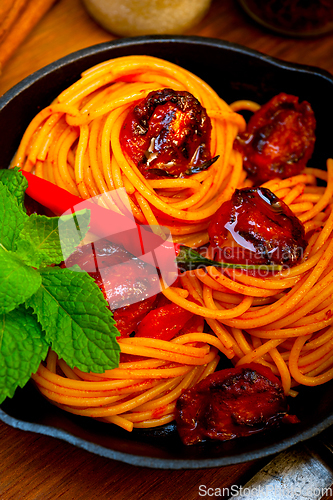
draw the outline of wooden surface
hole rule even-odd
[[[171,471],[141,468],[102,458],[55,439],[14,429],[0,422],[0,500],[55,500],[98,500],[110,499],[117,500],[160,500],[191,500],[201,498],[198,487],[203,484],[211,488],[223,488],[244,484],[263,463],[257,462],[212,469]],[[59,0],[35,28],[6,65],[0,78],[0,95],[31,73],[51,62],[76,50],[116,38],[98,26],[88,15],[79,0]],[[185,34],[213,37],[235,42],[285,60],[320,67],[333,73],[333,33],[320,38],[296,39],[276,35],[257,25],[243,13],[236,2],[231,0],[213,0],[211,9],[199,25],[190,30]]]
[[[83,7],[81,0],[59,0],[32,32],[4,68],[0,81],[0,95],[31,73],[51,62],[74,51],[99,43],[111,40],[116,38],[97,25],[89,16]],[[187,34],[218,38],[238,43],[265,53],[288,61],[317,66],[327,70],[333,73],[333,33],[319,38],[296,39],[275,35],[256,24],[241,10],[236,0],[213,0],[211,9],[201,23],[185,33]]]

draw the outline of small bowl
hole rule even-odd
[[[327,34],[333,30],[333,4],[329,5],[326,1],[317,0],[310,2],[300,2],[297,0],[270,0],[239,0],[239,3],[244,10],[252,19],[266,28],[279,34],[298,38],[305,37],[314,37]]]
[[[125,55],[144,54],[163,58],[186,68],[204,79],[229,103],[239,99],[252,99],[262,104],[281,91],[294,95],[311,103],[317,119],[317,139],[314,154],[309,165],[325,168],[327,158],[331,155],[331,131],[327,124],[327,117],[333,115],[333,77],[327,72],[316,68],[283,62],[238,45],[209,38],[161,35],[124,39],[91,47],[72,54],[36,72],[8,91],[0,100],[0,149],[1,153],[0,168],[7,168],[25,129],[35,114],[49,103],[62,91],[78,79],[82,71],[105,60]],[[1,405],[0,419],[12,426],[56,437],[97,454],[131,464],[148,467],[172,469],[214,467],[234,464],[269,456],[318,434],[333,424],[333,381],[318,387],[303,387],[292,403],[291,413],[295,413],[300,419],[300,424],[287,425],[260,435],[226,442],[213,442],[190,446],[183,446],[173,424],[150,430],[136,429],[131,434],[112,425],[66,413],[50,404],[29,384]]]

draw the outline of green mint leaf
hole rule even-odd
[[[24,264],[21,259],[17,257],[15,253],[1,249],[0,254],[0,314],[8,313],[24,302],[39,289],[42,281],[40,274],[33,268]]]
[[[73,253],[76,248],[82,241],[86,235],[89,229],[90,219],[90,210],[84,209],[71,214],[66,214],[59,217],[58,227],[63,259],[64,261]]]
[[[176,259],[177,265],[180,271],[184,271],[183,272],[196,269],[202,267],[207,267],[212,266],[216,267],[236,269],[251,270],[274,271],[281,271],[283,268],[283,266],[274,264],[270,265],[262,264],[258,265],[244,264],[236,264],[230,263],[220,262],[205,258],[198,252],[187,246],[181,245]]]
[[[42,284],[38,291],[27,301],[27,305],[32,307],[45,333],[45,340],[51,344],[53,350],[72,367],[76,367],[86,372],[101,373],[107,369],[111,369],[118,366],[120,349],[115,337],[120,334],[115,326],[115,322],[102,293],[92,278],[86,272],[77,272],[72,269],[62,269],[56,267],[41,269]]]
[[[22,208],[25,212],[24,201],[25,191],[28,186],[28,182],[21,172],[20,172],[18,167],[14,167],[13,169],[0,169],[0,180],[8,189],[11,194],[16,198],[18,206]]]
[[[0,316],[0,403],[7,397],[13,397],[15,391],[17,387],[22,387],[27,383],[31,376],[31,374],[36,372],[41,361],[45,359],[48,351],[48,346],[44,339],[42,330],[35,317],[22,306],[21,306],[14,311]]]
[[[15,250],[16,243],[15,243],[28,218],[27,214],[18,205],[15,196],[13,196],[5,185],[0,182],[0,243],[8,250]]]
[[[58,230],[58,217],[48,217],[43,215],[31,214],[24,226],[20,234],[20,238],[17,242],[17,254],[28,263],[27,264],[37,267],[43,262],[46,264],[58,264],[63,260]]]
[[[75,249],[84,237],[89,229],[90,215],[90,211],[84,210],[77,213],[60,217],[49,217],[41,215],[33,214],[27,220],[20,234],[20,238],[17,242],[16,247],[17,253],[24,262],[31,266],[39,268],[41,265],[58,264],[67,258]]]
[[[18,239],[16,246],[16,251],[15,253],[19,259],[21,259],[26,265],[31,266],[35,268],[39,268],[41,264],[44,257],[42,253],[36,252],[36,248],[32,242],[27,240],[22,240]]]

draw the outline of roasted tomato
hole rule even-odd
[[[164,340],[170,340],[178,334],[179,332],[193,316],[192,313],[172,303],[170,303],[155,309],[151,310],[143,319],[140,324],[137,331],[136,336],[154,338]]]
[[[173,304],[160,293],[154,298],[145,300],[139,303],[133,304],[127,307],[121,308],[114,311],[114,318],[118,329],[122,337],[134,336],[147,337],[163,340],[169,340],[177,336],[193,332],[202,332],[204,328],[204,318],[196,316]],[[121,353],[120,358],[121,363],[137,361],[145,358],[129,354]],[[175,306],[175,313],[170,316],[163,313],[172,311]]]
[[[91,244],[88,244],[78,248],[66,261],[65,267],[70,267],[76,264],[84,271],[88,272],[94,279],[102,291],[112,310],[138,302],[157,294],[160,290],[159,279],[155,268],[129,253],[121,246],[104,239],[101,239]]]
[[[215,247],[215,259],[220,261],[238,264],[277,264],[289,266],[295,265],[302,256],[307,244],[304,238],[304,228],[302,224],[286,204],[266,188],[250,188],[236,189],[231,199],[223,204],[213,217],[208,228],[211,246]]]
[[[270,369],[256,363],[252,363],[247,365],[218,371],[204,379],[193,387],[184,391],[177,401],[175,418],[180,437],[184,444],[189,445],[208,439],[213,439],[224,441],[253,434],[278,424],[287,414],[288,404],[279,380],[273,374]]]
[[[314,114],[310,104],[306,101],[299,103],[296,96],[280,93],[264,105],[250,118],[246,131],[235,139],[235,146],[243,155],[244,166],[250,178],[258,185],[272,178],[286,178],[300,173],[311,157],[314,149],[316,123]]]
[[[139,259],[135,258],[121,246],[104,239],[91,243],[78,248],[65,262],[62,267],[70,267],[76,264],[83,270],[89,273],[100,288],[109,304],[109,308],[113,311],[115,321],[121,337],[127,337],[133,334],[143,337],[150,337],[169,340],[182,332],[201,330],[203,319],[199,317],[199,322],[193,319],[193,314],[172,303],[160,293],[159,280],[154,268]]]
[[[206,111],[191,93],[184,91],[176,91],[168,88],[149,93],[147,97],[134,106],[125,120],[120,136],[120,140],[123,151],[134,161],[145,178],[150,179],[165,177],[177,177],[191,174],[209,167],[213,162],[210,155],[210,141],[211,123]]]
[[[153,308],[156,303],[156,296],[151,297],[130,305],[117,309],[113,311],[114,319],[116,323],[116,326],[120,333],[120,337],[129,337],[137,331],[138,327],[141,322]]]

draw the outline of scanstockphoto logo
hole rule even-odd
[[[91,274],[104,289],[109,305],[112,310],[132,304],[153,296],[160,292],[163,282],[163,287],[169,287],[174,283],[178,275],[175,246],[168,228],[159,226],[147,226],[136,224],[130,201],[124,187],[83,201],[65,212],[60,218],[58,228],[65,266],[78,271],[85,271]]]
[[[245,248],[238,246],[227,246],[220,248],[218,247],[214,249],[214,260],[221,262],[238,264],[249,270],[255,270],[256,277],[265,278],[274,275],[283,271],[283,276],[286,277],[288,276],[292,267],[303,260],[304,256],[304,247],[296,245],[281,247],[273,243],[269,246],[264,244]]]
[[[284,485],[277,482],[273,482],[269,484],[259,484],[255,486],[242,486],[234,484],[229,487],[210,487],[206,485],[200,485],[198,493],[199,497],[214,498],[227,498],[230,500],[234,498],[240,500],[257,500],[261,499],[266,500],[293,500],[299,500],[303,499],[320,500],[326,495],[331,498],[333,492],[332,487],[319,487],[309,484],[304,484],[300,485],[296,484],[292,484]]]
[[[252,264],[259,265],[263,263],[272,262],[286,263],[302,259],[304,255],[304,248],[296,245],[290,246],[288,245],[280,247],[273,242],[270,244],[262,243],[255,246],[253,245],[245,247],[239,246],[230,247],[226,246],[221,248],[218,247],[214,249],[214,258],[220,261],[228,262],[232,260],[232,261],[248,263],[252,262]]]

